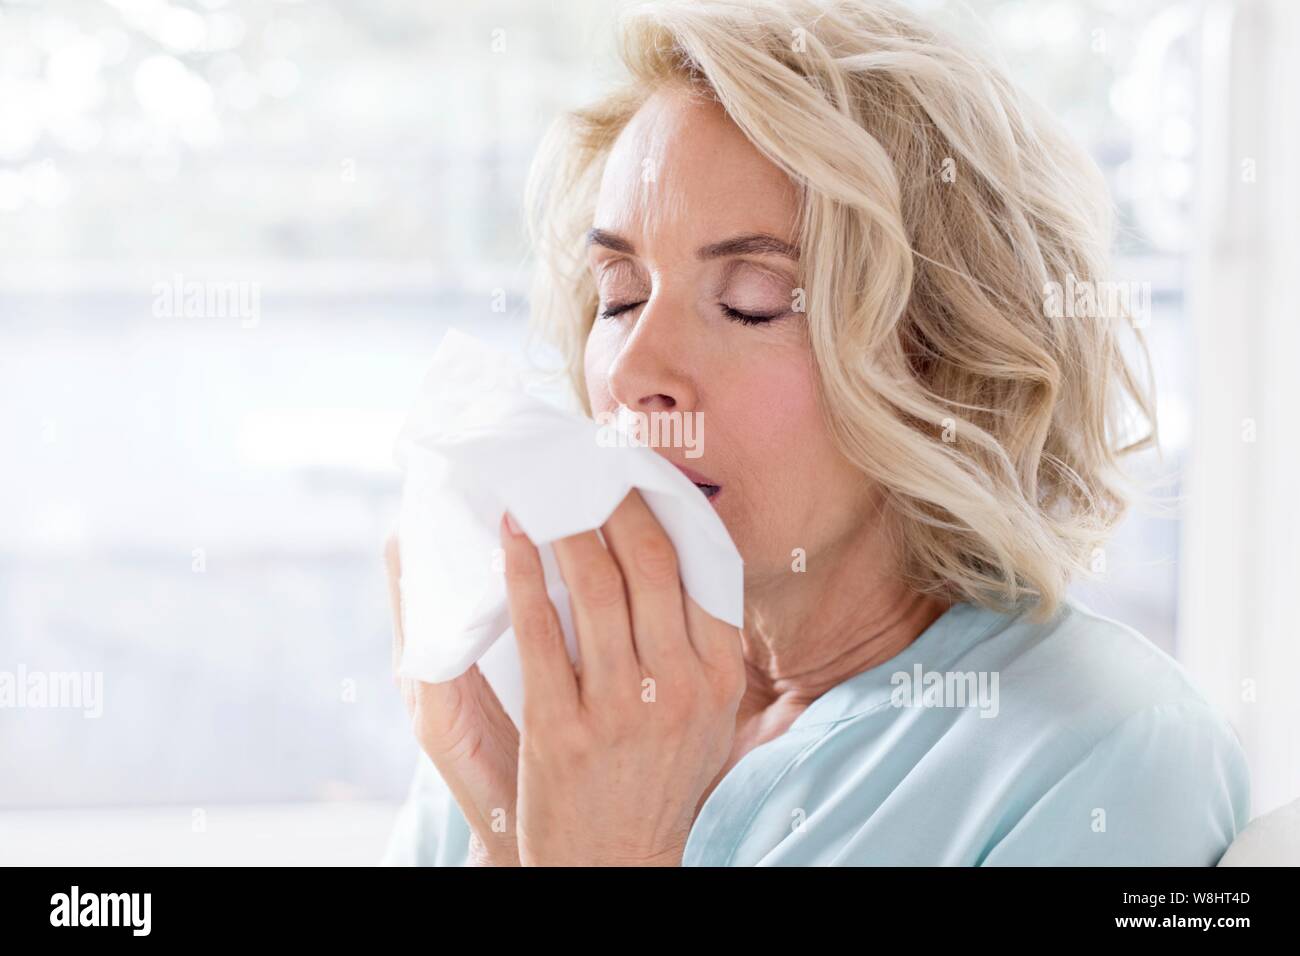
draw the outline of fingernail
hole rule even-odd
[[[512,535],[519,536],[523,534],[522,530],[511,514],[507,511],[504,518],[507,529]]]

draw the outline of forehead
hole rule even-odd
[[[735,234],[761,232],[793,241],[798,219],[798,192],[788,177],[747,139],[718,103],[675,88],[654,93],[628,123],[615,142],[604,169],[594,225],[632,238],[639,250],[665,240],[703,245]]]

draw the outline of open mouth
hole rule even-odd
[[[721,491],[721,485],[712,482],[705,476],[681,465],[675,465],[679,470],[699,488],[706,498],[712,499]]]

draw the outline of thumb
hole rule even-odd
[[[455,757],[468,756],[488,742],[505,745],[513,738],[517,752],[518,730],[478,666],[474,664],[466,672],[450,681],[434,683],[414,681],[415,718],[421,742],[432,757],[437,756]]]

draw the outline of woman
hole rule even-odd
[[[1104,278],[1108,204],[1096,169],[994,69],[902,8],[869,0],[653,4],[625,17],[621,51],[633,78],[628,87],[569,117],[540,154],[530,192],[540,264],[533,314],[563,350],[589,413],[690,411],[708,426],[704,456],[686,462],[679,449],[658,449],[706,489],[745,561],[745,625],[740,633],[703,613],[680,589],[672,546],[637,493],[628,496],[603,529],[555,545],[569,587],[583,667],[570,666],[532,544],[503,519],[502,547],[525,684],[524,726],[515,728],[476,668],[451,683],[403,685],[424,757],[386,861],[437,865],[1214,864],[1249,817],[1246,761],[1230,727],[1205,704],[1176,663],[1131,629],[1095,615],[1064,595],[1072,575],[1087,568],[1126,506],[1118,460],[1156,440],[1151,400],[1120,352],[1127,317],[1050,308],[1052,288],[1092,288]]]

